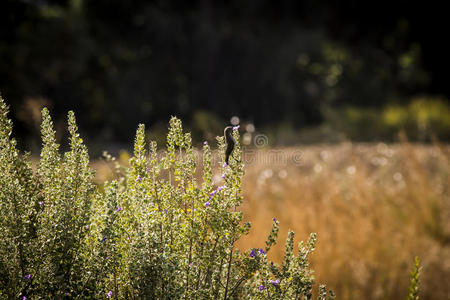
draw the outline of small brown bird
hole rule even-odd
[[[233,126],[228,126],[224,129],[224,133],[226,144],[227,142],[227,147],[225,153],[225,162],[228,166],[229,162],[229,158],[233,151],[236,142],[233,136]]]

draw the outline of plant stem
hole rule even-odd
[[[225,290],[224,299],[227,299],[228,289],[230,278],[231,269],[232,263],[232,259],[234,244],[234,237],[232,240],[230,252],[228,263],[227,277],[226,281]]]

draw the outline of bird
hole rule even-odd
[[[224,130],[225,142],[226,140],[227,147],[225,153],[225,162],[227,166],[229,163],[229,158],[233,151],[235,146],[236,141],[235,140],[233,136],[233,126],[227,126]]]

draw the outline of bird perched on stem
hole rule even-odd
[[[228,166],[229,162],[229,158],[233,151],[236,142],[233,136],[233,126],[227,126],[224,130],[225,142],[226,140],[227,147],[225,153],[225,162]]]

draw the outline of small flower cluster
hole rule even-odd
[[[252,258],[256,257],[258,255],[265,255],[266,253],[261,247],[257,252],[256,249],[254,249],[250,252],[249,256]]]
[[[214,190],[210,193],[209,194],[209,199],[211,199],[218,193],[222,191],[225,187],[226,186],[220,186],[215,190]]]

